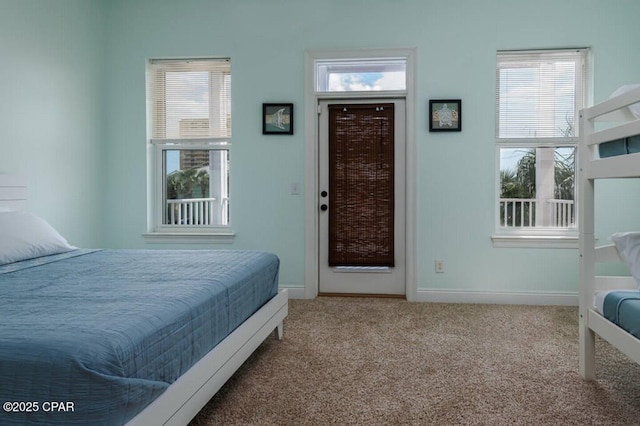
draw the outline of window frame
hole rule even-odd
[[[578,248],[578,223],[580,213],[577,209],[578,201],[578,173],[579,137],[577,124],[578,120],[578,111],[588,105],[588,98],[587,83],[589,75],[589,70],[588,66],[590,53],[588,48],[573,48],[569,49],[506,51],[498,51],[496,57],[496,98],[495,161],[494,222],[494,233],[491,238],[495,247],[569,248]],[[500,55],[519,54],[535,55],[539,53],[542,60],[544,53],[581,52],[581,59],[580,68],[576,68],[576,87],[581,84],[581,88],[582,106],[578,95],[575,102],[574,135],[567,137],[511,138],[501,138],[499,134],[500,119],[498,105],[500,85],[498,75],[500,68]],[[516,148],[560,148],[571,147],[575,148],[574,169],[574,194],[575,222],[574,227],[569,228],[545,227],[511,227],[501,226],[500,219],[501,178],[500,174],[501,164],[501,149]]]
[[[233,243],[235,235],[229,217],[228,224],[197,225],[172,225],[164,223],[165,196],[166,192],[165,161],[165,151],[180,150],[228,151],[229,159],[232,159],[232,134],[221,137],[153,138],[153,128],[154,124],[153,107],[154,72],[152,66],[153,60],[149,60],[147,64],[147,131],[149,136],[147,142],[148,164],[148,197],[147,232],[143,233],[146,243]],[[174,61],[178,62],[210,60],[231,62],[229,58],[181,58]],[[172,60],[159,59],[165,63]]]
[[[355,58],[351,57],[339,58],[319,58],[314,60],[314,93],[338,93],[342,94],[365,93],[369,94],[373,93],[406,92],[408,60],[406,57],[381,57],[373,56],[371,57],[361,57]],[[358,90],[331,90],[330,76],[343,74],[350,75],[362,75],[372,73],[379,73],[381,74],[389,72],[401,72],[404,76],[403,82],[405,86],[400,88],[386,89],[379,89],[373,88]]]

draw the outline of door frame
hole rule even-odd
[[[406,167],[405,202],[405,294],[408,301],[417,301],[416,255],[417,243],[415,232],[417,228],[417,164],[416,123],[415,84],[416,48],[375,50],[371,49],[348,51],[305,51],[305,98],[304,103],[305,155],[304,167],[305,185],[305,259],[304,298],[311,299],[317,297],[319,289],[319,251],[318,244],[319,234],[318,129],[318,116],[317,105],[320,100],[330,100],[404,98],[406,111],[405,123],[406,127],[406,138],[405,163]],[[375,58],[400,58],[407,59],[406,80],[406,91],[348,92],[326,92],[320,93],[315,91],[315,61],[320,59]]]

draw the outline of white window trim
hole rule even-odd
[[[142,234],[145,240],[145,242],[153,244],[200,244],[219,243],[230,244],[234,242],[235,234],[231,231],[226,233],[222,231],[212,232],[203,232],[199,230],[197,233],[193,232],[148,232]]]
[[[146,243],[161,244],[179,244],[234,243],[235,233],[231,225],[193,226],[171,226],[163,225],[162,213],[163,209],[163,179],[162,160],[163,150],[170,149],[200,149],[204,150],[221,149],[228,150],[231,156],[232,137],[220,138],[174,139],[148,139],[147,144],[147,165],[148,169],[147,202],[147,232],[141,233]],[[153,74],[150,60],[146,68],[147,92],[147,134],[152,136],[152,98],[148,95],[152,87]],[[217,59],[215,58],[189,58],[194,60],[203,59]]]
[[[314,60],[315,75],[315,93],[350,93],[359,92],[350,90],[346,91],[329,90],[329,77],[333,74],[339,74],[343,71],[348,74],[348,71],[357,70],[361,72],[366,68],[371,72],[395,72],[403,69],[405,76],[405,84],[406,86],[407,61],[407,57],[372,56],[374,57],[345,58],[343,57],[319,58]],[[377,93],[381,92],[384,93],[395,92],[406,93],[406,87],[389,90],[383,89],[362,90],[362,92],[369,93],[373,92]]]
[[[495,146],[495,196],[494,201],[495,217],[494,233],[491,237],[493,246],[497,248],[539,248],[574,249],[579,247],[578,228],[580,212],[576,210],[575,227],[569,229],[547,228],[525,229],[519,228],[511,229],[500,226],[500,215],[497,201],[500,193],[500,148],[527,147],[544,147],[573,146],[577,149],[575,163],[577,168],[579,151],[578,153],[579,137],[557,138],[549,138],[529,140],[525,138],[510,139],[506,138],[498,139],[496,135]],[[591,73],[589,48],[580,48],[574,50],[586,50],[584,72]],[[583,96],[585,107],[589,102],[588,75],[583,80],[587,86],[583,88]],[[578,205],[578,181],[576,168],[574,183],[574,204]],[[556,50],[573,50],[575,49],[552,49]],[[538,52],[531,49],[530,54]],[[496,116],[496,126],[498,126],[498,120]],[[539,51],[543,53],[547,51]]]
[[[491,237],[493,246],[497,248],[557,248],[561,249],[572,248],[578,248],[579,243],[578,234],[578,228],[579,212],[576,210],[576,224],[574,228],[562,229],[564,228],[548,228],[540,227],[529,229],[500,227],[500,214],[497,201],[495,197],[494,202],[495,213],[494,218],[494,233]],[[519,142],[517,145],[512,142],[495,143],[495,164],[498,165],[495,175],[495,191],[496,197],[499,197],[501,185],[499,168],[500,160],[500,148],[530,147],[526,142]],[[560,143],[547,142],[535,144],[539,147],[553,147],[561,145],[566,146],[575,146],[576,150],[576,167],[577,165],[577,142],[578,138],[568,138]],[[578,189],[577,170],[574,185],[575,203],[577,204]]]
[[[152,183],[153,199],[151,213],[152,227],[143,235],[148,243],[203,243],[212,242],[229,243],[233,242],[235,235],[231,225],[192,226],[184,225],[179,226],[163,225],[162,213],[164,208],[163,202],[164,182],[163,170],[160,166],[163,162],[163,151],[174,149],[216,150],[226,150],[231,152],[232,145],[227,138],[213,138],[209,139],[202,139],[189,143],[182,140],[177,141],[167,140],[151,140],[152,149],[154,150],[152,162],[155,176]]]
[[[491,237],[494,248],[543,248],[566,249],[575,249],[579,247],[579,238],[577,235],[573,236],[565,235],[521,235],[523,234],[516,235],[496,234]]]

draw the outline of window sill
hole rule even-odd
[[[221,243],[228,244],[233,243],[236,234],[228,230],[228,232],[152,232],[144,233],[143,236],[147,243],[156,244],[192,244]]]
[[[579,240],[578,236],[564,236],[516,235],[493,235],[491,238],[493,242],[493,246],[497,248],[542,248],[565,249],[577,249],[579,246]]]

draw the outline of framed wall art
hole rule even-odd
[[[293,103],[263,103],[262,126],[262,133],[266,135],[271,134],[285,134],[292,135],[293,133],[294,116]]]
[[[429,131],[461,131],[461,99],[440,99],[438,100],[429,100]]]

